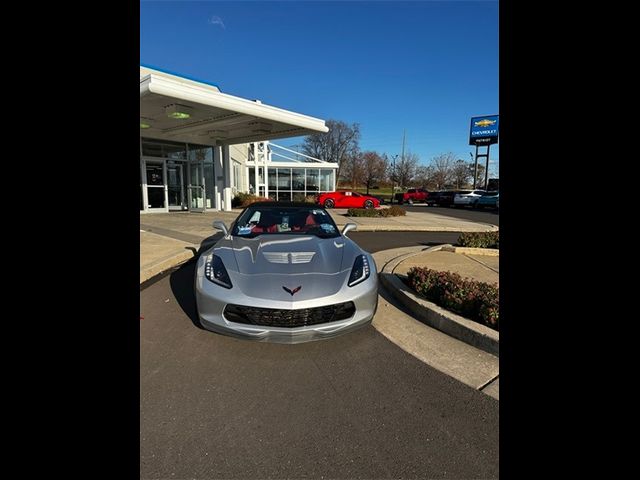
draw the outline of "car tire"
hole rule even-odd
[[[330,199],[326,199],[323,204],[325,208],[329,208],[329,209],[334,207],[335,205],[335,204],[334,200]]]
[[[366,209],[370,209],[374,207],[374,203],[370,200],[366,200],[364,203],[364,208]]]

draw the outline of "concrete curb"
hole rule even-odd
[[[160,274],[185,262],[194,257],[193,251],[184,249],[184,251],[165,257],[145,267],[140,269],[140,284],[141,284],[155,276]],[[197,246],[194,246],[197,252]]]
[[[474,255],[499,256],[499,249],[484,248],[464,247],[456,247],[447,245],[442,248],[443,252],[444,251],[461,254]]]
[[[458,232],[462,233],[469,232],[469,233],[495,231],[499,228],[492,225],[486,225],[478,224],[478,228],[467,227],[448,227],[436,226],[432,227],[416,226],[403,226],[373,225],[364,225],[358,224],[356,231],[359,232],[396,231],[405,232]],[[345,225],[336,222],[337,226],[340,228]],[[357,221],[352,222],[356,223]]]
[[[393,273],[396,267],[406,259],[424,253],[442,250],[452,245],[441,245],[401,255],[388,261],[379,273],[380,282],[386,287],[390,294],[404,306],[418,319],[428,325],[472,346],[499,357],[499,332],[446,310],[433,303],[418,296]]]

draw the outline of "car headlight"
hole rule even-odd
[[[366,280],[370,275],[370,268],[368,259],[366,255],[358,255],[355,260],[353,266],[349,279],[348,284],[349,287],[352,287]]]
[[[211,254],[205,264],[205,277],[210,281],[225,288],[232,289],[232,284],[230,278],[222,261],[217,255]]]

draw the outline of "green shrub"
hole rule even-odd
[[[491,232],[467,232],[460,235],[458,239],[458,245],[463,247],[484,248],[494,248],[499,249],[499,231],[493,231]]]
[[[422,267],[412,267],[408,273],[408,285],[419,294],[442,307],[452,311],[472,320],[485,325],[495,330],[499,330],[499,289],[497,285],[480,282],[465,278],[453,272],[441,272]]]
[[[397,206],[393,206],[389,208],[376,209],[350,208],[347,212],[347,216],[358,217],[381,217],[398,216],[402,216],[406,215],[406,210]]]

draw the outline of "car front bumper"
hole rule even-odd
[[[247,296],[237,289],[226,289],[211,282],[204,277],[200,264],[196,272],[195,289],[198,314],[201,325],[208,330],[240,338],[277,343],[299,343],[330,338],[352,331],[369,324],[376,312],[378,300],[378,284],[377,273],[374,268],[367,280],[356,286],[343,288],[336,294],[310,300],[283,302],[278,302]],[[251,307],[270,308],[281,310],[293,310],[322,307],[342,303],[352,301],[355,306],[355,313],[348,319],[312,325],[289,328],[248,324],[229,321],[224,314],[225,307],[229,304]]]

